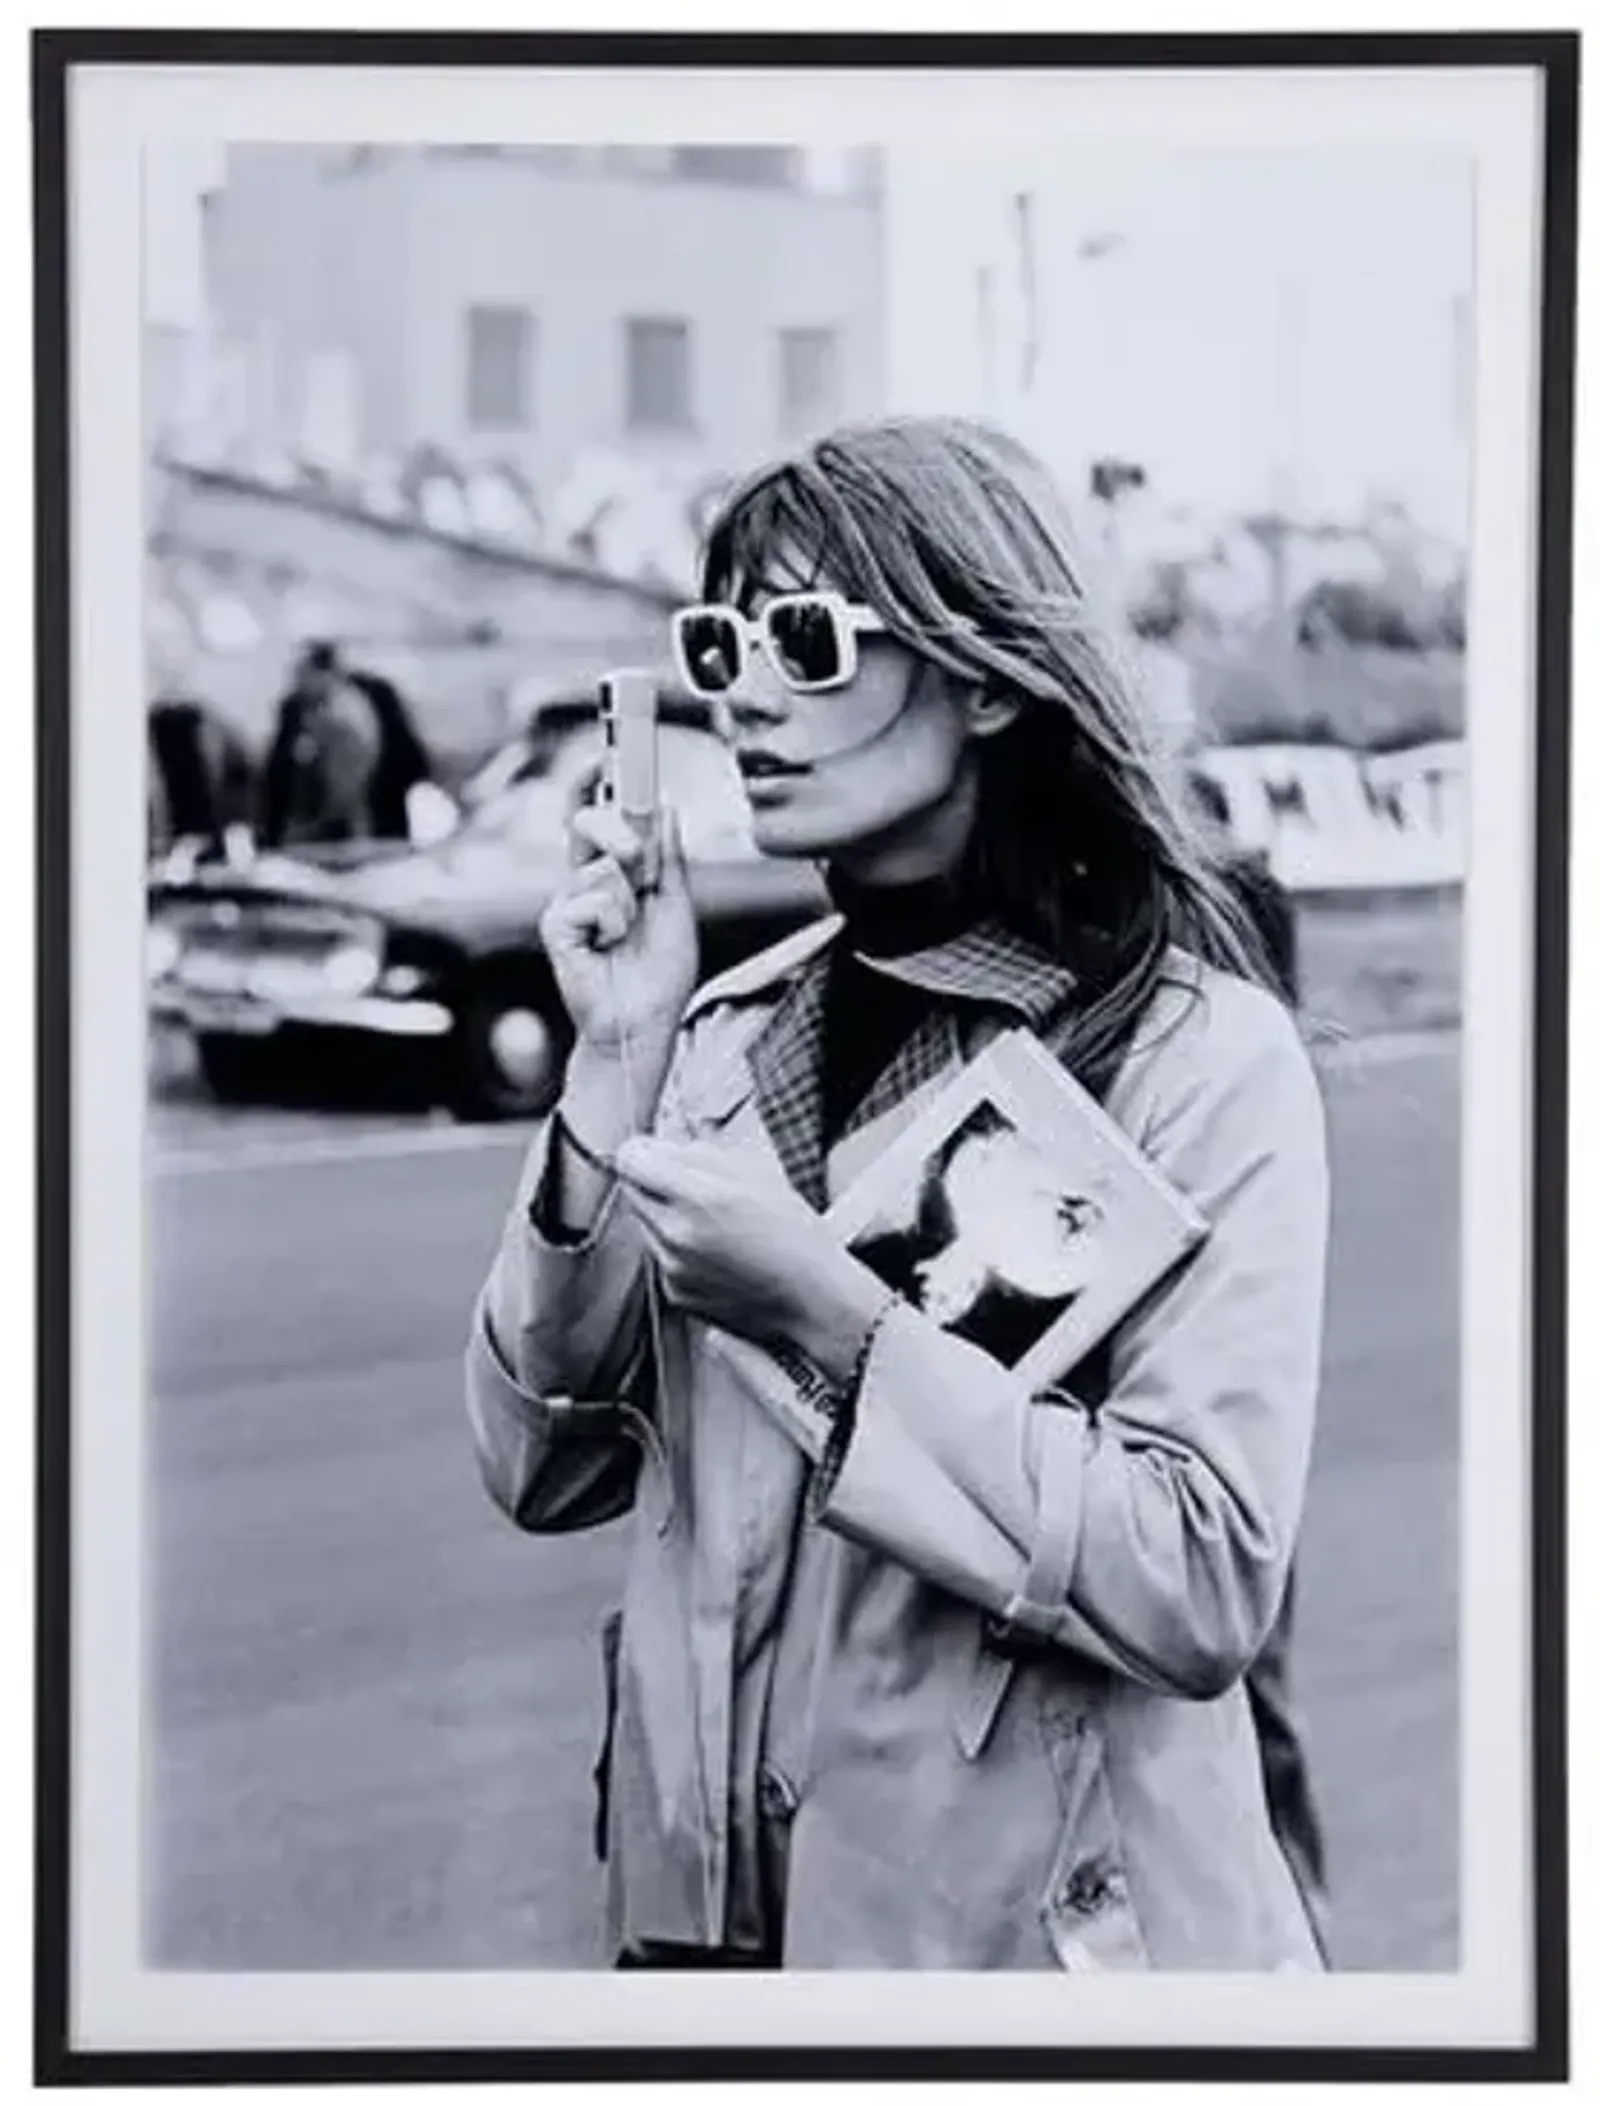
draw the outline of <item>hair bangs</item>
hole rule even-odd
[[[837,556],[838,523],[825,486],[805,474],[800,462],[787,462],[756,475],[732,493],[708,532],[701,567],[701,592],[705,599],[739,605],[747,610],[754,596],[806,588],[825,572],[846,590],[855,589],[841,574]]]

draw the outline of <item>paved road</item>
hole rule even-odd
[[[218,1114],[164,1106],[155,1126],[154,1723],[149,1914],[152,1959],[182,1966],[262,1968],[582,1965],[596,1956],[587,1777],[599,1725],[595,1630],[620,1569],[620,1532],[546,1543],[517,1536],[478,1494],[458,1399],[462,1324],[517,1168],[517,1136],[402,1123]],[[1303,1554],[1303,1669],[1336,1862],[1339,1958],[1354,1967],[1440,1968],[1456,1960],[1456,1051],[1444,1038],[1329,1074],[1337,1195],[1327,1382]]]

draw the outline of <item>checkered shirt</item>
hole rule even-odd
[[[888,1110],[942,1070],[959,1050],[958,1008],[1000,1009],[1043,1034],[1059,1016],[1074,986],[1073,973],[1038,947],[994,922],[982,922],[948,942],[892,958],[859,958],[869,969],[939,997],[849,1115],[843,1131],[851,1132]],[[803,965],[754,1042],[749,1055],[759,1112],[792,1184],[819,1211],[827,1202],[823,1077],[823,1025],[829,954],[826,950]]]

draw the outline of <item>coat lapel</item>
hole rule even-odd
[[[894,960],[867,959],[872,968],[920,987],[936,998],[927,1015],[895,1054],[855,1108],[834,1144],[849,1143],[848,1155],[859,1156],[858,1140],[910,1097],[918,1096],[960,1063],[963,1048],[957,1010],[978,1014],[997,1008],[1040,1029],[1071,995],[1071,972],[993,924],[981,924],[949,944]],[[820,1211],[828,1206],[830,1188],[828,1150],[824,1147],[823,1034],[828,957],[825,949],[804,962],[749,1045],[746,1070],[762,1125],[791,1185]]]
[[[822,1031],[826,960],[813,962],[790,986],[751,1048],[749,1058],[759,1114],[791,1184],[819,1211],[826,1205],[827,1185],[823,1142]]]

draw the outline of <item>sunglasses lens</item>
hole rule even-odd
[[[687,684],[704,696],[725,694],[738,680],[742,663],[742,637],[738,622],[716,609],[699,609],[686,614],[678,624],[677,635],[682,671]]]
[[[798,598],[774,604],[768,611],[766,627],[775,663],[780,675],[795,688],[822,686],[838,680],[844,667],[845,643],[835,609],[825,600]]]

